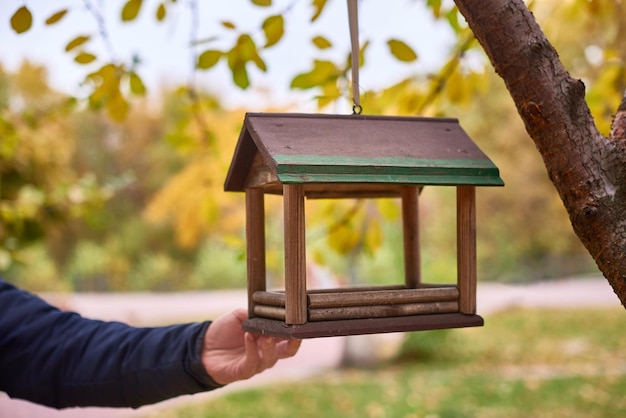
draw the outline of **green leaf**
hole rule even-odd
[[[447,19],[450,26],[457,33],[462,30],[459,20],[459,16],[458,9],[455,6],[446,13],[446,19]]]
[[[156,16],[157,21],[161,22],[162,21],[166,18],[167,12],[166,8],[164,3],[160,3],[157,9]]]
[[[224,55],[222,51],[216,50],[207,50],[198,56],[197,68],[202,69],[208,69],[216,65],[220,58]]]
[[[80,52],[82,53],[77,54],[75,58],[74,57],[75,62],[79,63],[80,64],[88,64],[96,60],[96,56],[93,54],[85,52]]]
[[[313,69],[311,71],[297,75],[292,81],[291,86],[293,88],[307,89],[323,85],[328,81],[337,77],[340,71],[333,62],[322,60],[315,60]]]
[[[311,19],[311,23],[318,19],[321,14],[323,11],[327,3],[327,0],[313,0],[314,14]]]
[[[53,14],[49,17],[46,19],[45,24],[48,25],[52,25],[56,23],[62,19],[67,13],[68,11],[67,9],[63,9]]]
[[[78,36],[70,41],[65,47],[65,51],[68,52],[83,44],[89,40],[90,40],[90,36],[81,35],[83,36]]]
[[[239,87],[244,90],[249,87],[249,80],[246,67],[246,60],[242,58],[241,51],[235,47],[230,51],[228,53],[228,64],[231,71],[234,83]]]
[[[25,32],[31,28],[32,24],[32,14],[26,6],[23,6],[15,11],[10,20],[11,27],[16,33],[20,34]]]
[[[391,53],[395,58],[401,61],[406,62],[411,62],[417,59],[417,55],[412,48],[402,41],[396,39],[392,39],[387,42]]]
[[[271,6],[272,2],[271,0],[251,0],[252,3],[257,6],[266,7]]]
[[[136,95],[141,96],[145,95],[146,91],[146,88],[141,78],[134,71],[129,73],[129,83],[131,92]]]
[[[262,27],[265,34],[266,40],[265,48],[267,48],[276,44],[282,37],[284,33],[284,19],[282,15],[275,15],[267,17],[263,23]]]
[[[239,87],[244,90],[248,88],[250,84],[248,75],[246,67],[244,63],[240,62],[236,62],[231,68],[234,83]]]
[[[123,7],[122,11],[121,16],[122,21],[127,22],[136,19],[141,9],[143,0],[128,0]]]
[[[322,36],[317,36],[312,39],[313,44],[319,49],[327,49],[331,47],[332,47],[332,43],[326,38]]]

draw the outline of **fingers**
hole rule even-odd
[[[293,339],[281,339],[273,337],[263,336],[259,336],[257,342],[259,357],[258,372],[259,372],[272,367],[276,364],[278,360],[294,356],[300,347],[301,341]]]
[[[293,339],[283,340],[278,342],[277,347],[277,351],[280,359],[291,357],[295,355],[298,351],[301,344],[301,340]]]

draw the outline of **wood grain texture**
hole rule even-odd
[[[458,313],[420,315],[389,318],[374,318],[330,321],[310,322],[300,325],[287,325],[284,321],[261,318],[254,318],[244,321],[243,330],[258,334],[286,338],[296,338],[300,339],[326,337],[369,334],[397,332],[407,332],[427,330],[484,326],[484,319],[477,315],[466,315]]]
[[[271,177],[276,176],[281,183],[345,183],[366,185],[371,184],[438,184],[443,185],[472,184],[490,186],[499,186],[503,184],[497,168],[466,134],[456,119],[349,115],[247,113],[224,187],[226,191],[242,191],[248,178],[254,185],[261,185],[264,181],[275,184]],[[261,171],[255,159],[261,157],[265,166]]]
[[[476,266],[476,221],[475,198],[475,188],[472,186],[459,186],[457,189],[457,268],[458,284],[460,295],[460,312],[467,314],[474,314],[476,310],[477,264]]]
[[[302,185],[283,185],[284,206],[285,283],[286,303],[286,323],[291,324],[304,324],[307,320],[306,268],[305,212],[304,203],[304,191]]]
[[[361,306],[352,306],[328,308],[313,308],[309,310],[309,321],[324,321],[350,319],[383,318],[397,317],[413,315],[423,315],[439,313],[452,313],[459,312],[459,305],[457,301],[450,301],[448,302],[410,303]]]
[[[405,186],[402,190],[402,195],[401,199],[402,205],[403,233],[403,247],[404,259],[405,281],[406,287],[411,288],[416,288],[421,281],[420,233],[419,228],[419,201],[420,187],[416,186]]]
[[[252,295],[256,292],[266,290],[265,226],[265,220],[264,195],[261,189],[247,189],[245,194],[246,210],[246,238],[247,260],[247,270],[248,312],[250,317],[254,316],[254,303]]]

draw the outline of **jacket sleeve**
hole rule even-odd
[[[16,288],[0,279],[0,389],[10,396],[57,408],[81,406],[136,407],[181,395],[210,390],[219,387],[204,370],[200,358],[204,335],[210,322],[185,324],[152,328],[136,328],[117,322],[106,322],[84,318],[75,313],[61,311],[35,296]]]

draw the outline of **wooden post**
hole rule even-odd
[[[246,231],[247,253],[247,268],[248,314],[250,318],[254,317],[254,309],[255,303],[252,296],[256,291],[266,291],[266,269],[265,246],[265,225],[264,194],[262,189],[256,188],[250,188],[245,190],[246,202]]]
[[[284,208],[284,230],[285,264],[286,324],[303,324],[307,322],[306,266],[305,218],[304,203],[304,187],[300,184],[283,184]]]
[[[459,288],[459,309],[461,313],[468,314],[476,314],[476,309],[477,265],[476,260],[476,221],[475,198],[475,186],[457,186],[457,284]]]
[[[405,282],[407,288],[416,288],[421,281],[421,269],[419,223],[419,198],[420,188],[417,186],[407,186],[402,188],[402,193],[401,197],[402,201],[403,230]]]

